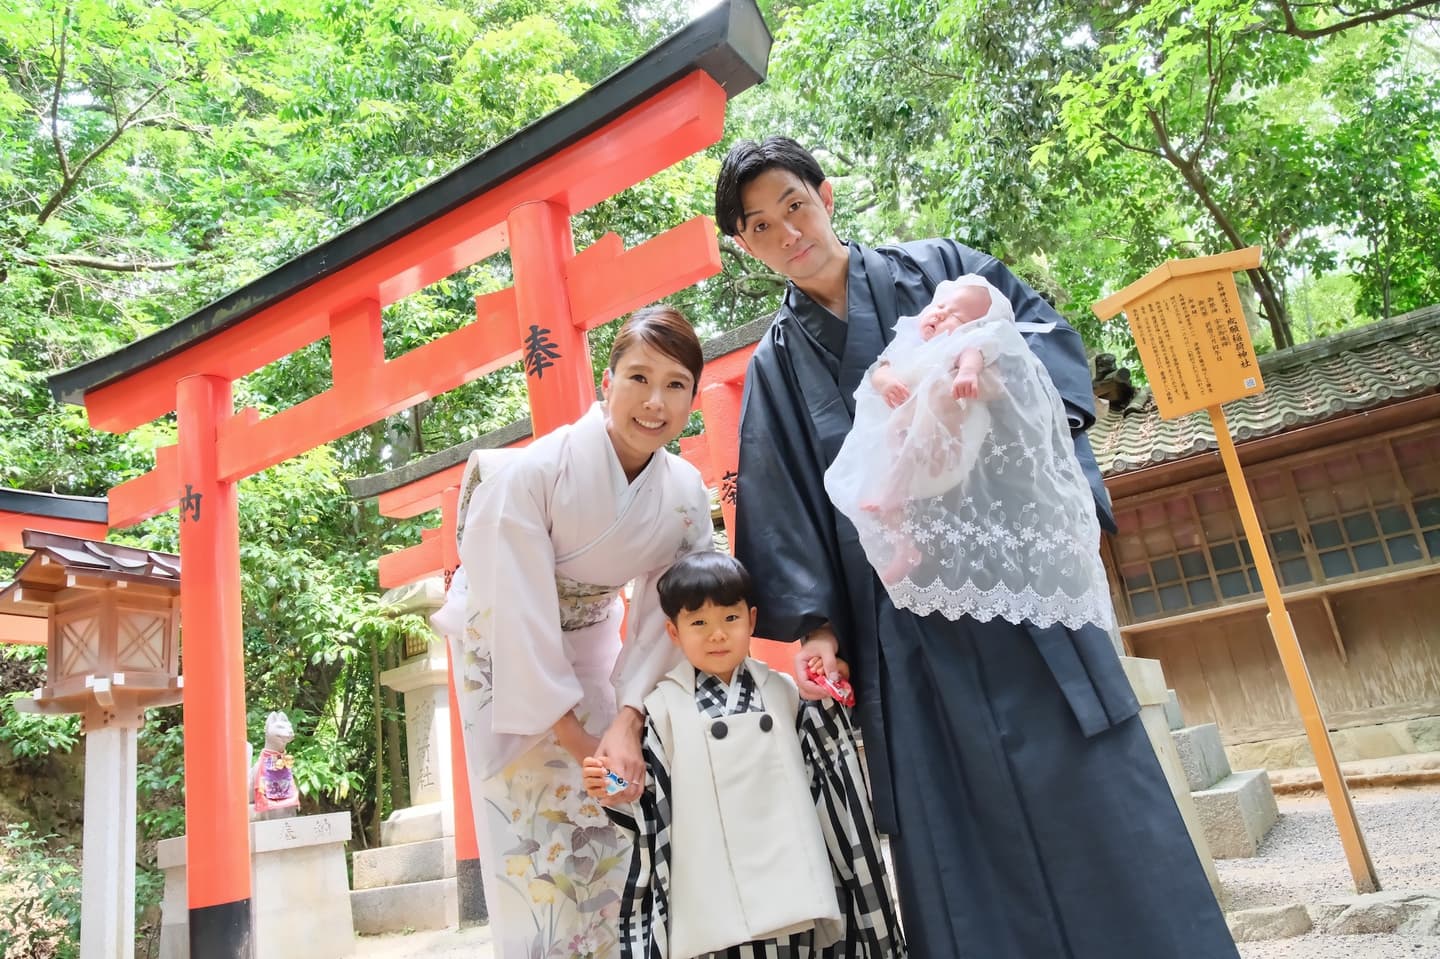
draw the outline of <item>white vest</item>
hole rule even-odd
[[[645,702],[667,751],[666,762],[671,773],[670,959],[688,959],[754,940],[778,938],[817,926],[817,948],[837,939],[840,917],[832,872],[795,730],[798,694],[793,684],[753,659],[747,661],[767,711],[742,713],[717,719],[701,715],[694,698],[695,668],[685,662],[663,678]]]

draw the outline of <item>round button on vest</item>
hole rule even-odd
[[[723,739],[728,733],[728,726],[722,721],[716,720],[711,727],[711,733],[714,738],[719,739]]]
[[[773,719],[769,714],[764,714],[759,721],[759,728],[764,732],[768,732],[772,729],[774,724]]]

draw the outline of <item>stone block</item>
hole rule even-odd
[[[1261,768],[1275,770],[1315,765],[1315,759],[1306,737],[1302,735],[1254,742],[1227,745],[1226,750],[1231,769],[1244,769]]]
[[[1321,932],[1337,935],[1363,935],[1390,934],[1412,936],[1440,936],[1440,891],[1393,891],[1354,896],[1328,903],[1310,905],[1309,914],[1316,929]]]
[[[1408,733],[1417,752],[1433,752],[1440,751],[1440,716],[1410,720],[1406,725]]]
[[[1254,908],[1236,911],[1225,916],[1233,938],[1237,942],[1250,942],[1295,937],[1309,932],[1313,927],[1312,919],[1303,904],[1294,903],[1282,906]]]
[[[398,809],[381,824],[381,846],[394,846],[437,839],[454,834],[451,804],[438,802]]]
[[[1410,753],[1416,751],[1404,723],[1388,723],[1376,725],[1345,728],[1330,733],[1337,757],[1340,762],[1372,760]]]
[[[350,905],[354,918],[354,931],[365,936],[416,930],[444,929],[459,926],[457,879],[452,877],[398,886],[355,890],[350,893]]]
[[[254,955],[258,957],[282,956],[291,952],[295,943],[303,943],[306,959],[346,959],[354,953],[353,930],[344,848],[351,835],[350,818],[345,812],[251,822],[251,917]],[[160,951],[163,959],[208,959],[189,954],[187,889],[187,848],[185,836],[157,843],[157,863],[165,872]]]
[[[352,854],[352,884],[354,889],[367,889],[447,878],[455,875],[454,837],[444,838],[357,851]]]
[[[1172,689],[1167,689],[1168,698],[1164,705],[1165,714],[1169,728],[1173,731],[1184,727],[1183,715],[1176,692]]]
[[[1219,899],[1222,893],[1213,858],[1210,853],[1172,735],[1167,723],[1162,705],[1156,704],[1141,707],[1140,719],[1163,772],[1167,783],[1212,889]]]
[[[1278,819],[1278,810],[1266,771],[1257,769],[1233,773],[1212,787],[1192,794],[1203,831],[1212,854],[1217,858],[1243,858],[1255,855],[1260,842]]]
[[[1162,705],[1168,701],[1168,690],[1166,686],[1162,666],[1158,660],[1120,656],[1121,665],[1141,706]]]
[[[1189,790],[1193,792],[1208,789],[1227,777],[1232,771],[1216,724],[1209,723],[1177,729],[1171,733],[1187,780]]]

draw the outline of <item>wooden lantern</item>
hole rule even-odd
[[[30,700],[19,700],[18,710],[49,714],[81,713],[85,732],[113,726],[140,727],[145,709],[181,702],[183,681],[179,674],[178,625],[180,570],[179,556],[57,534],[25,530],[22,543],[31,554],[10,585],[0,592],[0,612],[47,621],[47,679]]]

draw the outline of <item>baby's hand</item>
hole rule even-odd
[[[872,376],[872,384],[882,397],[890,408],[894,409],[905,402],[909,397],[910,393],[908,388],[900,379],[889,370],[888,366],[881,366]]]
[[[978,374],[973,372],[961,371],[956,376],[953,382],[952,395],[957,400],[978,397]]]
[[[582,778],[585,790],[590,797],[599,800],[605,799],[607,795],[608,770],[603,757],[586,757],[582,763]]]

